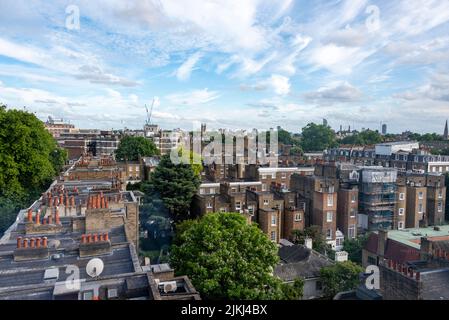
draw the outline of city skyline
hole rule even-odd
[[[381,129],[381,123],[387,123],[389,132],[413,131],[442,133],[449,108],[449,79],[447,75],[449,56],[449,3],[433,1],[343,1],[307,3],[303,1],[286,0],[275,3],[255,0],[243,3],[236,1],[216,2],[192,1],[188,3],[171,1],[121,2],[99,2],[75,1],[57,1],[50,4],[42,1],[3,1],[0,13],[0,101],[18,109],[24,106],[44,120],[49,116],[61,117],[83,128],[141,128],[146,120],[145,107],[157,96],[152,121],[168,128],[194,129],[203,121],[211,128],[251,129],[281,126],[296,133],[309,122],[321,123],[324,117],[334,129],[342,127]],[[77,9],[80,18],[77,26]]]

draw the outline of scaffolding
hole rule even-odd
[[[368,172],[368,177],[365,175],[360,187],[360,194],[359,199],[360,211],[368,216],[368,230],[376,230],[381,228],[388,229],[393,228],[394,212],[397,200],[396,197],[397,192],[396,177],[397,176],[387,171],[385,172],[381,172],[376,175],[371,175],[372,172]]]

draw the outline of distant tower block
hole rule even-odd
[[[448,140],[449,138],[448,123],[448,121],[446,120],[444,132],[443,136],[445,140]]]
[[[387,124],[382,124],[382,135],[386,135],[387,133]]]
[[[323,126],[328,126],[328,122],[326,118],[325,120],[323,117]]]

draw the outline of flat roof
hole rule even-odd
[[[438,227],[440,231],[434,230],[434,226],[423,228],[411,228],[399,230],[388,230],[388,238],[404,244],[417,249],[420,249],[420,243],[421,237],[426,237],[430,240],[435,240],[433,241],[441,240],[449,240],[449,225],[442,225]]]

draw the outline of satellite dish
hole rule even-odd
[[[93,278],[99,276],[102,272],[104,268],[104,264],[102,260],[98,258],[93,258],[95,259],[91,259],[86,266],[86,271],[89,276]]]

